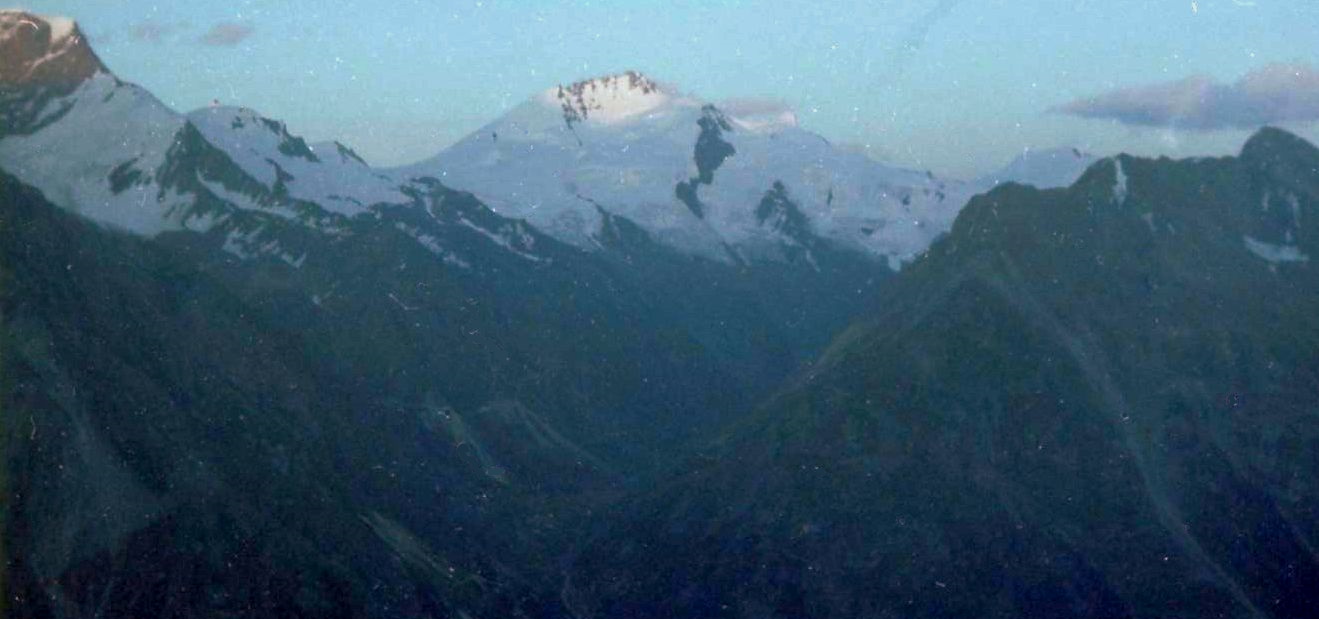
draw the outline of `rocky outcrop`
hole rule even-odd
[[[0,11],[0,89],[27,87],[52,88],[66,92],[104,68],[76,24],[66,18],[48,18],[22,11]]]

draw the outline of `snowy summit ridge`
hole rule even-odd
[[[654,81],[639,72],[630,70],[623,73],[579,81],[569,85],[560,85],[543,92],[542,97],[547,103],[559,107],[563,113],[564,121],[569,125],[589,121],[611,124],[623,121],[658,108],[671,100],[672,95]]]

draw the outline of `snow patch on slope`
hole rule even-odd
[[[1254,255],[1272,264],[1308,262],[1310,258],[1297,247],[1290,245],[1278,245],[1260,241],[1249,236],[1243,237],[1246,248]]]
[[[419,228],[400,222],[395,222],[395,228],[408,236],[435,255],[440,257],[444,263],[467,270],[471,270],[471,263],[443,247],[435,236],[425,233]]]
[[[75,31],[76,25],[74,20],[66,17],[41,15],[40,17],[48,23],[51,29],[51,37],[52,41],[63,41],[72,35]]]
[[[69,96],[52,104],[67,104],[72,106],[63,117],[32,134],[10,136],[0,141],[0,166],[27,183],[37,187],[52,203],[106,225],[144,235],[152,235],[179,225],[168,220],[167,214],[178,209],[168,194],[161,196],[151,176],[161,164],[184,120],[140,87],[120,82],[109,74],[99,73],[85,81]],[[112,171],[126,164],[141,174],[141,180],[116,193],[112,188],[110,178]]]
[[[459,217],[458,223],[482,235],[495,244],[524,259],[534,262],[543,262],[542,258],[529,252],[534,248],[534,237],[517,222],[503,227],[498,231],[491,231],[479,226],[465,217]]]
[[[1122,161],[1120,157],[1114,157],[1115,175],[1115,179],[1112,193],[1114,201],[1120,206],[1125,205],[1129,193],[1128,182],[1128,178],[1123,167]]]

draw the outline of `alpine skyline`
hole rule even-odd
[[[794,108],[803,126],[886,162],[968,179],[998,168],[1027,149],[1078,147],[1091,152],[1181,156],[1230,154],[1255,127],[1145,123],[1122,128],[1123,115],[1068,115],[1069,106],[1134,88],[1170,93],[1174,107],[1186,98],[1188,83],[1226,88],[1259,73],[1291,75],[1288,91],[1314,99],[1319,87],[1310,70],[1319,60],[1319,8],[1241,1],[1060,3],[1046,7],[988,0],[818,3],[573,2],[347,3],[330,10],[312,1],[166,4],[139,2],[94,5],[68,0],[28,0],[22,7],[39,13],[75,15],[108,66],[125,79],[142,84],[179,112],[193,110],[214,101],[251,107],[315,141],[336,139],[352,146],[374,165],[403,165],[429,157],[546,88],[633,69],[708,101],[749,100]],[[1300,119],[1265,119],[1313,140],[1318,106],[1308,105]],[[818,24],[808,35],[797,24]]]

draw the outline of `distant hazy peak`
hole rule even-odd
[[[0,86],[30,86],[70,88],[105,69],[73,20],[61,17],[48,17],[17,10],[0,10]]]
[[[1013,182],[1031,185],[1041,188],[1066,187],[1070,185],[1080,177],[1085,170],[1098,161],[1099,157],[1074,147],[1060,147],[1043,149],[1027,149],[1017,156],[1004,168],[992,174],[982,177],[978,182],[986,186],[992,186],[1007,182]]]

